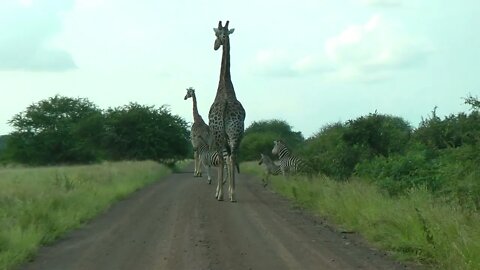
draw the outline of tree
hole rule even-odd
[[[0,162],[4,161],[8,158],[5,150],[6,148],[7,141],[8,137],[8,135],[0,135]]]
[[[306,140],[302,149],[302,153],[311,167],[315,170],[336,179],[344,179],[349,177],[352,173],[358,161],[358,157],[360,156],[359,149],[349,145],[342,139],[347,129],[346,125],[339,122],[324,126],[314,135]]]
[[[260,158],[260,153],[270,154],[273,147],[273,140],[281,140],[294,151],[297,149],[304,140],[302,133],[293,131],[291,126],[285,121],[274,119],[272,120],[266,120],[254,122],[245,130],[244,137],[240,146],[240,160],[255,160]]]
[[[480,102],[479,98],[475,96],[469,95],[468,97],[464,99],[465,104],[466,104],[470,105],[472,110],[480,110]]]
[[[302,152],[313,169],[336,179],[344,179],[350,177],[354,171],[357,164],[363,160],[368,160],[376,156],[387,156],[397,153],[402,153],[406,151],[411,134],[411,126],[402,118],[385,115],[380,115],[376,113],[348,121],[344,124],[340,122],[324,126],[318,133],[306,140]]]
[[[97,146],[99,138],[102,138],[103,128],[102,112],[91,102],[84,98],[70,98],[57,95],[50,98],[31,105],[24,111],[15,115],[9,122],[15,129],[10,135],[8,142],[7,149],[8,154],[11,159],[18,162],[37,165],[63,163],[81,163],[94,161],[98,158],[99,150]]]
[[[181,118],[170,113],[169,109],[163,106],[159,107],[140,105],[136,103],[131,103],[128,105],[106,110],[106,135],[104,139],[104,143],[110,159],[117,160],[131,159],[138,160],[150,159],[160,161],[185,158],[191,151],[187,123]]]
[[[454,148],[466,145],[474,145],[480,141],[480,111],[474,110],[469,114],[464,113],[452,114],[442,119],[436,115],[436,108],[434,108],[431,116],[426,119],[422,120],[418,128],[414,131],[413,136],[415,140],[427,146],[433,150],[439,150],[449,148]]]
[[[343,135],[343,139],[348,145],[362,148],[367,158],[371,156],[389,156],[390,154],[401,153],[405,151],[411,136],[412,129],[409,123],[400,117],[385,115],[374,113],[364,117],[364,116],[358,118],[347,122],[347,129]]]

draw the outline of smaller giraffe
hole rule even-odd
[[[257,164],[261,165],[263,164],[265,170],[264,175],[262,179],[263,185],[265,188],[268,184],[269,182],[269,176],[272,175],[278,175],[282,173],[280,166],[273,162],[269,156],[262,153],[261,152],[261,157],[259,163]]]
[[[206,142],[208,143],[211,139],[209,126],[205,122],[201,116],[198,111],[197,105],[197,101],[194,88],[190,87],[186,89],[187,93],[183,99],[186,100],[191,97],[193,101],[193,119],[194,121],[191,128],[191,140],[193,148],[194,154],[194,160],[195,164],[194,173],[194,177],[201,177],[202,175],[201,164],[199,156],[199,153],[197,149],[200,144]]]

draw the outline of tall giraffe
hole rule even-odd
[[[199,157],[199,153],[198,149],[199,145],[204,144],[208,144],[210,139],[210,131],[208,125],[204,121],[198,111],[196,97],[194,88],[190,87],[186,89],[187,93],[183,99],[186,100],[191,97],[193,101],[193,119],[194,121],[191,128],[191,140],[194,152],[194,158],[195,164],[194,173],[194,177],[202,177],[201,162]]]
[[[238,169],[237,158],[240,143],[243,137],[244,129],[244,121],[246,114],[242,104],[237,100],[230,74],[230,44],[229,35],[233,33],[234,29],[228,29],[229,21],[223,26],[220,20],[217,28],[213,28],[216,38],[214,45],[214,50],[218,50],[223,45],[223,50],[220,74],[218,87],[215,99],[210,108],[209,115],[209,124],[211,133],[213,137],[213,148],[220,153],[223,153],[224,158],[220,159],[219,169],[223,167],[223,163],[226,162],[229,187],[230,202],[235,202],[235,174],[234,167]],[[223,200],[223,170],[218,170],[216,197],[219,201]]]

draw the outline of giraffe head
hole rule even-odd
[[[234,32],[234,28],[230,29],[228,29],[229,21],[226,22],[225,26],[222,26],[222,22],[220,21],[219,20],[218,27],[219,28],[213,28],[214,32],[215,32],[216,38],[214,46],[215,51],[216,50],[218,50],[220,46],[225,44],[225,41],[230,37],[228,36]]]
[[[188,100],[186,99],[193,97],[195,95],[195,91],[193,87],[190,87],[185,90],[187,90],[187,94],[185,95],[184,100]]]

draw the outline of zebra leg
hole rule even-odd
[[[211,184],[211,180],[210,167],[211,167],[208,161],[208,158],[205,152],[203,152],[199,155],[200,161],[200,165],[198,165],[203,167],[203,168],[207,173],[208,184]]]
[[[204,166],[205,171],[206,169],[207,174],[208,184],[211,184],[211,177],[210,170],[210,166]]]
[[[223,169],[224,171],[223,184],[225,184],[227,180],[228,176],[228,169],[226,164],[225,164]]]
[[[265,182],[264,180],[263,187],[265,188],[268,184],[268,182],[270,174],[268,172],[265,177]]]

